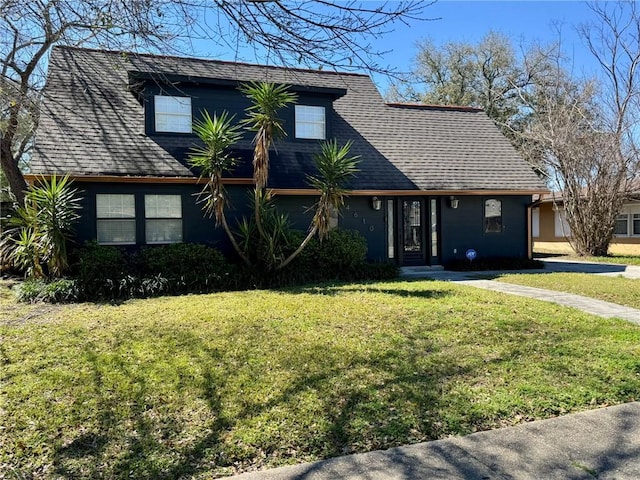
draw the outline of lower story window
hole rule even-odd
[[[621,214],[616,218],[614,230],[614,234],[618,236],[628,236],[628,214]]]
[[[96,208],[97,240],[99,244],[123,245],[136,243],[135,199],[133,194],[96,194]]]
[[[176,243],[183,241],[182,222],[182,207],[180,195],[157,195],[145,195],[145,228],[146,244],[153,244]]]
[[[502,204],[501,200],[495,199],[487,199],[484,204],[484,229],[485,233],[498,233],[502,232]]]

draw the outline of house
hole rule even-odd
[[[237,89],[245,81],[265,81],[288,84],[299,97],[296,104],[281,111],[288,136],[279,142],[271,156],[269,183],[281,210],[287,212],[297,227],[305,230],[310,220],[309,208],[317,198],[306,182],[306,175],[314,171],[313,157],[321,139],[336,139],[341,144],[352,140],[351,154],[360,156],[359,171],[350,184],[352,192],[338,220],[339,228],[358,230],[367,240],[370,260],[390,260],[401,265],[432,265],[464,258],[467,250],[474,249],[479,257],[505,256],[526,257],[530,249],[530,207],[532,196],[547,189],[484,113],[474,108],[386,104],[368,75],[273,67],[188,58],[167,57],[55,46],[50,57],[49,72],[31,166],[31,175],[70,174],[83,192],[82,221],[75,231],[79,242],[95,239],[101,244],[138,245],[177,242],[204,242],[229,250],[225,233],[204,216],[194,195],[200,188],[197,175],[187,165],[186,154],[195,141],[191,124],[205,109],[211,114],[225,110],[241,119],[249,102]],[[247,189],[251,188],[251,135],[249,131],[235,152],[244,160],[226,182],[231,201],[228,217],[238,217],[247,212]]]
[[[569,241],[571,230],[567,222],[562,200],[557,192],[543,195],[532,209],[532,231],[533,247],[537,253],[574,253]],[[623,255],[640,255],[640,199],[636,193],[624,206],[615,222],[614,235],[609,247],[609,253]]]

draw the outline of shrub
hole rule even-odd
[[[127,262],[125,254],[118,247],[101,245],[95,242],[89,242],[77,252],[78,260],[76,268],[80,288],[84,297],[91,300],[99,300],[120,298],[123,289],[121,284],[125,276],[132,273],[131,262]]]
[[[544,263],[539,260],[532,260],[527,258],[515,257],[490,257],[486,258],[482,258],[471,261],[466,259],[460,260],[455,260],[445,263],[444,267],[448,270],[459,271],[471,271],[494,270],[513,270],[540,269],[544,268]]]
[[[304,269],[308,274],[315,275],[320,279],[348,279],[356,275],[366,262],[367,245],[364,237],[355,231],[335,229],[331,231],[322,242],[315,238],[308,244],[306,249],[300,254],[300,258],[295,260],[293,269]]]
[[[20,284],[15,288],[17,300],[24,303],[46,302],[49,303],[64,303],[77,302],[80,297],[80,291],[76,280],[68,279],[60,279],[49,282],[38,279],[29,279]]]
[[[223,289],[229,285],[232,268],[220,251],[214,248],[199,244],[177,243],[175,244],[143,248],[139,254],[140,269],[145,276],[149,275],[160,276],[167,280],[166,291],[171,293],[198,292],[208,292]],[[147,283],[153,283],[151,279],[146,279]]]

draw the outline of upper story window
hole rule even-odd
[[[485,233],[498,233],[502,232],[502,201],[495,199],[489,199],[485,201],[484,208],[484,229]]]
[[[99,244],[115,245],[136,244],[136,236],[135,199],[133,194],[96,194],[97,240]]]
[[[154,99],[155,105],[155,132],[192,133],[192,121],[191,98],[186,97],[155,95]]]
[[[318,106],[296,105],[295,108],[295,137],[302,139],[317,139],[322,140],[326,138],[326,118],[325,107]]]

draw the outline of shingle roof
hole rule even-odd
[[[70,173],[76,175],[169,176],[187,177],[196,175],[186,166],[183,156],[189,146],[184,144],[184,137],[169,135],[151,138],[144,134],[144,109],[129,88],[129,71],[241,81],[258,80],[347,90],[347,94],[333,102],[336,115],[332,131],[339,141],[353,140],[351,153],[361,156],[360,170],[352,186],[356,189],[405,190],[545,190],[544,185],[484,113],[475,109],[397,105],[386,105],[368,75],[290,69],[196,59],[139,55],[64,47],[55,47],[50,58],[49,73],[31,165],[31,173]],[[311,157],[318,147],[312,143],[281,142],[272,158],[270,186],[278,188],[303,188],[305,176],[312,168]],[[238,148],[248,150],[252,147],[247,143]]]

